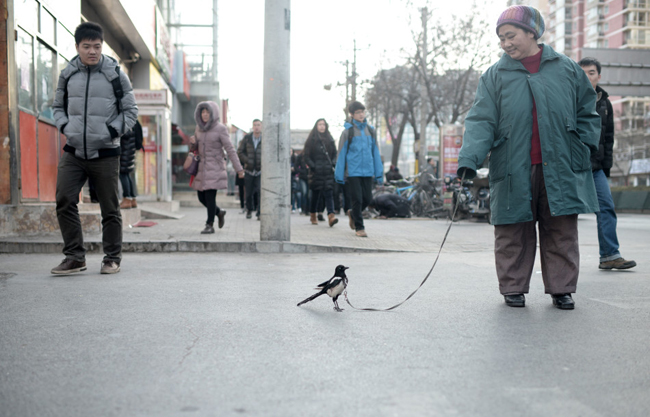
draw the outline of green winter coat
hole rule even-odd
[[[533,96],[536,104],[545,183],[551,214],[557,216],[599,211],[591,169],[590,153],[597,151],[600,135],[600,118],[596,111],[596,94],[583,70],[569,58],[554,51],[551,47],[544,45],[538,74],[530,74],[521,63],[505,54],[481,76],[474,103],[465,121],[465,131],[459,157],[458,176],[466,171],[466,178],[472,178],[489,152],[489,175],[492,223],[498,225],[519,223],[533,220],[531,206],[531,149]]]

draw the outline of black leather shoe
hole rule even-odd
[[[217,215],[218,221],[218,228],[220,229],[224,227],[225,221],[226,210],[221,209]]]
[[[564,294],[552,294],[551,296],[553,301],[553,305],[560,309],[574,309],[575,305],[570,293]]]
[[[507,306],[514,307],[524,307],[525,305],[525,298],[524,294],[511,294],[509,295],[504,295],[505,302]]]

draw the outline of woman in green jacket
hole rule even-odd
[[[600,128],[598,115],[595,110],[595,93],[582,69],[566,56],[556,53],[550,46],[536,43],[544,30],[544,22],[538,10],[528,6],[511,6],[503,12],[497,23],[497,33],[504,53],[500,60],[489,68],[481,77],[474,104],[465,121],[465,132],[459,158],[458,175],[473,178],[485,157],[489,154],[489,173],[492,222],[495,226],[495,257],[500,290],[508,306],[524,307],[535,258],[538,225],[543,279],[546,293],[551,294],[554,305],[561,309],[574,309],[574,303],[571,296],[576,290],[579,268],[577,214],[599,211],[591,172],[590,157],[592,150],[597,150]]]

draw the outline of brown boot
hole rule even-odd
[[[124,198],[120,204],[119,208],[122,209],[128,209],[132,208],[131,201],[130,199],[126,198]]]
[[[330,213],[329,215],[328,213],[328,218],[329,226],[332,227],[337,223],[338,223],[338,219],[336,218],[334,213]]]
[[[352,230],[355,230],[355,224],[354,220],[352,216],[352,211],[348,209],[347,214],[349,218],[349,225]]]
[[[132,198],[131,201],[131,208],[137,208],[137,203],[135,198]]]
[[[317,214],[315,213],[310,213],[310,220],[312,225],[318,225]]]

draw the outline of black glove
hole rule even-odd
[[[111,126],[107,124],[107,127],[109,132],[111,136],[111,138],[117,138],[119,136],[117,131]]]

